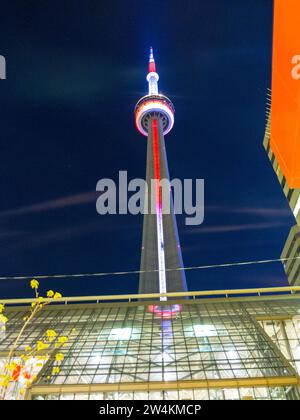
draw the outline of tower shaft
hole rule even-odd
[[[149,209],[148,213],[144,215],[142,247],[139,287],[139,293],[156,293],[177,292],[186,290],[186,282],[176,222],[171,194],[169,198],[170,202],[170,212],[163,214],[162,192],[160,186],[160,182],[163,178],[169,180],[169,174],[163,130],[163,123],[162,116],[158,113],[153,113],[149,118],[148,125],[147,158],[146,181],[148,186],[147,199]],[[151,215],[151,200],[155,199],[154,213]],[[151,190],[152,185],[155,185],[155,191]],[[167,300],[163,296],[160,300]]]

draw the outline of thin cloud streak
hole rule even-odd
[[[71,196],[67,196],[60,198],[38,203],[32,205],[6,211],[0,213],[0,217],[20,216],[29,214],[58,209],[85,204],[95,201],[100,194],[95,191],[91,191],[89,192],[81,193]]]
[[[260,207],[233,207],[219,206],[207,206],[205,211],[210,212],[210,211],[214,212],[235,213],[246,214],[250,214],[269,217],[289,217],[293,214],[289,208],[284,208]]]
[[[287,226],[287,223],[277,222],[263,222],[259,223],[247,224],[225,225],[204,226],[202,227],[200,226],[196,228],[191,229],[185,232],[187,234],[197,234],[218,233],[237,232],[250,230],[254,230],[269,229],[278,227]]]

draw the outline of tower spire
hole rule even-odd
[[[153,48],[151,47],[150,46],[149,62],[148,69],[148,73],[155,72],[156,72],[156,68],[155,61],[153,53]]]
[[[151,95],[158,95],[158,84],[159,76],[156,71],[156,66],[154,57],[153,53],[153,49],[154,48],[150,47],[149,61],[148,66],[148,73],[146,78],[148,82],[148,94]]]

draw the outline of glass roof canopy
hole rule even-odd
[[[100,399],[115,395],[129,395],[128,399],[132,399],[134,395],[147,395],[151,399],[168,398],[168,393],[177,392],[177,397],[180,389],[189,392],[206,392],[206,398],[211,398],[212,389],[221,398],[242,398],[240,389],[257,390],[249,392],[254,398],[259,398],[258,389],[262,397],[272,399],[269,388],[273,389],[278,398],[298,397],[297,385],[299,381],[300,363],[300,294],[278,294],[259,296],[245,296],[192,299],[172,299],[173,312],[168,305],[168,317],[164,316],[164,306],[160,312],[153,312],[149,301],[92,303],[54,304],[47,306],[27,329],[19,349],[36,342],[48,328],[55,329],[59,335],[69,335],[69,344],[63,351],[65,356],[58,375],[52,376],[52,361],[47,362],[39,373],[37,381],[29,392],[26,398],[63,398],[71,395],[75,398],[86,395]],[[22,307],[7,307],[6,312],[9,319],[5,333],[0,341],[0,352],[4,356],[14,340],[22,324],[27,311]]]

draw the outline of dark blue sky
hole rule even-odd
[[[95,187],[98,179],[106,177],[117,179],[119,170],[128,170],[130,178],[145,176],[146,141],[135,129],[133,111],[136,100],[145,93],[148,47],[153,44],[160,78],[160,89],[173,100],[176,110],[175,127],[166,139],[171,177],[205,179],[205,223],[198,227],[187,227],[179,216],[178,222],[185,266],[260,259],[278,258],[294,219],[262,146],[264,132],[266,92],[270,85],[272,37],[272,0],[223,0],[65,1],[38,2],[13,0],[0,7],[1,51],[7,61],[7,80],[0,81],[1,121],[0,190],[0,275],[24,275],[132,270],[139,268],[142,226],[142,216],[98,216],[95,209],[96,196]],[[287,281],[280,263],[264,265],[194,271],[188,271],[187,278],[190,290],[286,285]],[[42,289],[55,288],[68,295],[136,292],[138,277],[133,275],[126,277],[42,281]],[[30,296],[27,281],[1,280],[0,297]]]

